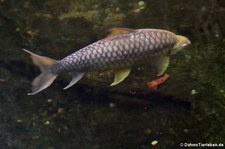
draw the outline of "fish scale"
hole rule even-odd
[[[166,52],[171,48],[172,48],[175,43],[175,34],[171,32],[146,29],[141,30],[137,30],[137,31],[113,38],[112,40],[104,39],[98,41],[62,59],[55,67],[51,68],[54,73],[58,73],[67,71],[71,71],[71,70],[79,72],[86,71],[94,71],[112,69],[117,69],[121,67],[128,67],[134,64],[138,65],[142,63],[148,58],[152,56],[156,56],[162,53]]]

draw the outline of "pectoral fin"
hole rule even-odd
[[[118,84],[124,80],[129,74],[131,70],[130,68],[128,69],[124,69],[115,71],[115,73],[114,82],[109,86],[113,86]]]
[[[170,58],[169,56],[162,56],[157,58],[156,58],[155,62],[154,62],[157,69],[157,74],[158,72],[157,76],[161,76],[166,70],[169,64]]]
[[[73,77],[69,84],[64,88],[63,87],[64,90],[69,88],[79,81],[84,75],[86,73],[75,73],[77,72],[73,73]]]

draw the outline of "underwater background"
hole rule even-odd
[[[141,1],[135,0],[24,0],[17,1],[10,0],[0,0],[0,149],[122,149],[179,148],[181,143],[225,143],[225,39],[225,0],[145,0]],[[145,66],[133,68],[130,76],[122,83],[114,87],[108,87],[113,79],[112,72],[98,73],[90,73],[70,89],[63,91],[62,88],[66,86],[72,77],[63,73],[49,88],[34,96],[28,96],[33,78],[39,74],[39,69],[33,65],[28,55],[21,48],[25,48],[35,53],[51,57],[55,59],[61,59],[77,50],[106,36],[107,30],[112,27],[143,28],[156,28],[165,29],[187,37],[192,41],[191,45],[175,55],[171,57],[171,64],[166,72],[172,77],[155,91],[148,87],[146,83],[156,78]]]

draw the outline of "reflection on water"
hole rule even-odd
[[[41,148],[54,149],[61,148],[65,149],[72,148],[92,149],[113,148],[120,149],[133,148],[178,148],[181,142],[195,142],[224,143],[225,130],[224,125],[225,89],[224,76],[225,72],[224,63],[225,58],[224,17],[225,3],[221,0],[201,0],[197,1],[191,0],[186,2],[162,0],[158,1],[122,1],[118,0],[108,1],[67,1],[36,1],[25,0],[13,2],[2,0],[0,4],[0,48],[1,52],[0,61],[0,148],[22,148],[37,149]],[[26,96],[30,88],[30,82],[39,72],[38,68],[34,67],[27,55],[22,52],[22,48],[30,49],[36,53],[60,59],[76,50],[104,37],[107,29],[112,27],[151,28],[161,28],[170,30],[178,34],[184,35],[191,39],[192,45],[173,57],[167,73],[172,77],[155,91],[148,88],[146,84],[155,78],[152,71],[146,66],[138,68],[133,68],[131,75],[122,83],[114,87],[107,86],[112,82],[112,72],[100,73],[91,73],[87,75],[77,84],[67,91],[61,91],[71,78],[64,74],[48,89],[34,96]],[[159,141],[154,147],[152,141]]]

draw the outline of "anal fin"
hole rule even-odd
[[[124,69],[115,71],[115,73],[114,82],[109,86],[113,86],[118,84],[124,80],[129,74],[131,70],[129,67],[128,69]]]
[[[73,77],[69,84],[64,88],[63,87],[64,90],[69,88],[75,84],[83,77],[85,73],[83,72],[84,73],[80,73],[74,72],[73,75]]]

